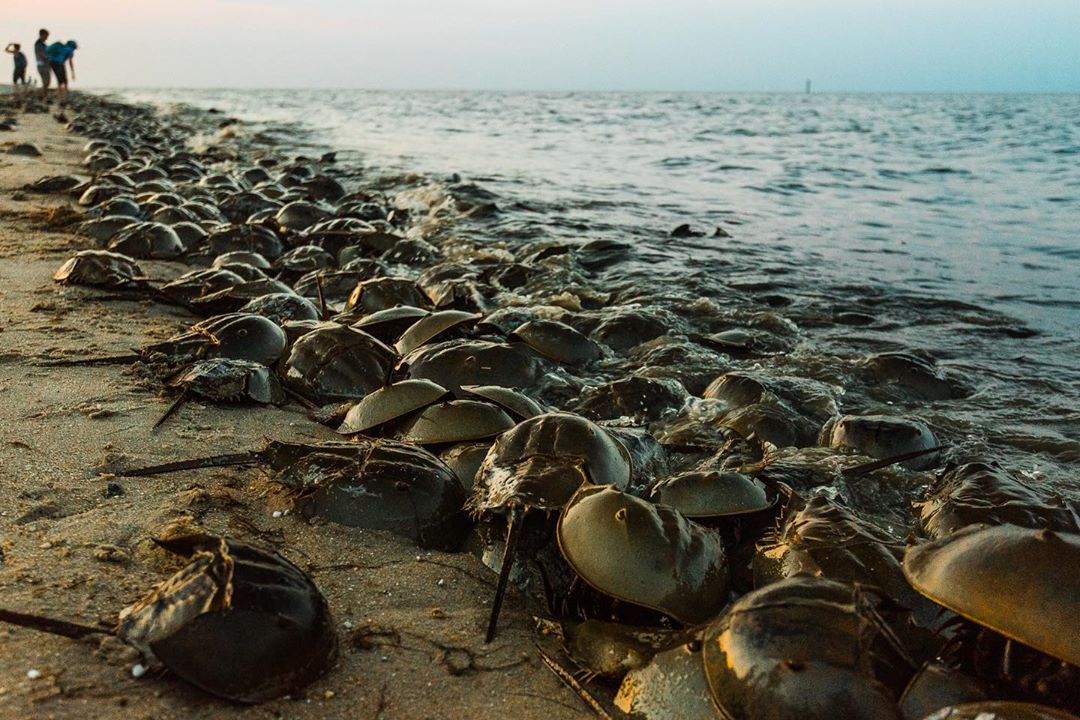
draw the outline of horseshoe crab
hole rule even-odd
[[[544,413],[544,409],[534,400],[523,393],[513,389],[499,386],[487,386],[463,385],[462,390],[468,394],[478,396],[501,406],[520,420],[525,420]]]
[[[519,346],[480,340],[466,341],[449,341],[420,347],[401,360],[400,366],[407,368],[406,376],[411,379],[426,379],[439,383],[459,397],[463,385],[496,385],[521,389],[534,387],[544,372],[542,362],[528,350],[522,350]]]
[[[936,437],[926,424],[918,420],[880,415],[861,416],[845,415],[826,425],[821,432],[823,443],[833,448],[848,448],[877,459],[915,452],[930,450],[938,445]],[[921,470],[933,467],[940,460],[936,454],[926,454],[900,463],[903,467],[914,470]]]
[[[388,380],[396,355],[389,347],[361,330],[335,323],[324,323],[301,337],[293,346],[285,364],[284,378],[287,385],[300,394],[320,403],[359,399],[383,387]]]
[[[270,440],[261,449],[173,462],[115,472],[117,476],[138,477],[210,467],[259,465],[268,469],[274,479],[295,493],[293,502],[297,512],[305,517],[317,516],[345,526],[387,531],[411,538],[424,548],[453,551],[460,545],[468,531],[470,523],[464,511],[465,491],[455,474],[432,454],[416,446],[390,440],[357,439],[349,442],[331,441],[309,444]]]
[[[646,666],[656,654],[685,644],[693,640],[694,631],[674,630],[658,627],[642,627],[590,619],[582,621],[565,621],[560,626],[565,651],[583,671],[587,680],[598,677],[616,681],[629,671]]]
[[[647,423],[677,411],[684,405],[688,397],[684,388],[676,381],[632,375],[613,382],[583,391],[575,407],[577,411],[591,418],[612,420],[629,417],[636,423]]]
[[[797,575],[744,595],[706,629],[702,652],[705,671],[712,698],[724,717],[734,720],[822,720],[840,717],[851,720],[900,720],[893,687],[897,679],[909,674],[874,614],[871,598],[855,587],[807,575]]]
[[[722,541],[716,532],[692,523],[669,506],[652,504],[607,485],[583,485],[565,506],[557,524],[557,539],[564,558],[584,582],[606,595],[660,612],[684,624],[702,623],[715,615],[727,602],[729,573]]]
[[[1080,665],[1080,621],[1075,612],[1076,599],[1080,597],[1080,574],[1060,570],[1080,567],[1080,535],[1006,525],[993,526],[969,526],[946,537],[908,548],[903,561],[904,574],[915,589],[935,602],[984,627],[1073,665]],[[1006,573],[1010,580],[1010,592],[1001,592],[1000,579]]]
[[[532,508],[548,511],[561,509],[585,481],[599,485],[611,484],[620,489],[628,487],[632,476],[632,465],[628,453],[621,443],[600,427],[582,417],[567,413],[554,412],[536,416],[520,423],[500,436],[490,449],[477,475],[467,507],[476,516],[491,512],[508,513],[507,533],[496,592],[485,642],[492,641],[525,515]]]
[[[148,258],[155,259],[173,259],[187,251],[175,232],[168,225],[147,222],[137,224],[120,231],[107,245],[107,249],[138,259]]]
[[[670,506],[689,519],[707,519],[754,513],[771,507],[773,502],[768,495],[763,484],[747,475],[729,470],[700,470],[681,473],[660,481],[652,487],[649,498],[652,502]]]
[[[915,503],[920,528],[931,539],[942,538],[966,526],[981,523],[992,525],[1010,524],[1030,528],[1046,528],[1061,532],[1080,533],[1080,517],[1072,503],[1062,498],[1044,496],[995,464],[971,463],[949,468],[931,482],[925,502]]]
[[[983,702],[968,703],[944,707],[926,716],[923,720],[1077,720],[1075,715],[1058,709],[1038,704],[1002,701],[981,701]]]
[[[900,708],[905,720],[922,720],[940,708],[950,705],[986,700],[990,695],[986,686],[977,679],[952,668],[940,662],[930,661],[924,664],[908,684],[899,702]]]
[[[497,405],[477,400],[451,400],[428,406],[404,427],[398,437],[403,441],[423,445],[438,445],[491,438],[514,427],[515,423],[506,412]]]
[[[240,308],[237,312],[261,315],[280,325],[289,321],[318,321],[321,316],[319,309],[308,299],[292,293],[269,293],[255,298]]]
[[[279,405],[285,401],[285,395],[276,377],[266,366],[249,361],[220,358],[197,361],[168,381],[169,388],[180,389],[180,394],[153,426],[157,429],[193,395],[216,401],[233,402],[251,401],[256,403]]]
[[[564,323],[552,320],[535,319],[522,324],[511,333],[511,338],[523,341],[538,353],[554,361],[573,366],[582,366],[600,358],[602,353],[599,345],[572,327]]]
[[[78,252],[64,263],[52,276],[54,281],[67,285],[81,285],[114,288],[119,288],[144,285],[146,280],[143,272],[133,259],[121,254],[98,250],[84,250]]]
[[[78,225],[77,232],[81,235],[92,238],[100,244],[106,243],[121,231],[135,224],[135,220],[128,216],[109,215],[84,221]]]
[[[428,315],[431,311],[411,306],[400,306],[364,315],[354,322],[350,312],[337,316],[336,320],[343,323],[352,321],[352,326],[370,334],[387,344],[391,345],[410,327],[418,320]]]
[[[394,345],[400,355],[405,355],[418,347],[427,343],[434,338],[467,323],[474,323],[481,318],[480,314],[456,310],[445,310],[431,313],[419,319],[403,333]]]
[[[935,360],[926,353],[917,351],[888,352],[868,357],[860,363],[860,369],[878,384],[895,387],[907,396],[927,400],[945,400],[964,397],[969,394],[968,390],[948,378],[942,370],[936,366]]]
[[[439,457],[458,477],[467,493],[471,493],[480,467],[490,448],[491,442],[475,442],[473,443],[461,443],[454,445],[440,453]]]
[[[358,283],[346,302],[346,309],[362,308],[364,312],[371,313],[401,305],[405,305],[422,308],[430,305],[426,297],[411,279],[396,277],[379,277]]]
[[[140,651],[147,659],[159,661],[178,677],[212,695],[237,703],[254,704],[297,693],[324,674],[337,655],[337,639],[326,599],[306,574],[275,552],[223,538],[204,535],[190,535],[155,541],[168,552],[191,558],[187,565],[121,614],[116,628],[95,627],[0,610],[0,620],[76,639],[97,634],[111,634]]]
[[[363,433],[398,418],[402,417],[434,403],[448,395],[448,391],[437,384],[426,380],[405,380],[381,388],[367,395],[349,409],[337,432],[344,435]]]

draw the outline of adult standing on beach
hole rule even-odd
[[[65,43],[55,42],[47,46],[46,52],[52,73],[56,77],[58,98],[62,105],[67,101],[68,79],[65,67],[65,61],[69,65],[72,79],[75,80],[75,70],[73,62],[73,55],[78,46],[75,40],[70,40]]]
[[[34,46],[35,55],[37,67],[42,83],[42,99],[47,99],[48,88],[50,84],[51,72],[49,61],[47,55],[47,48],[46,41],[49,36],[49,31],[43,28],[39,30],[39,37]]]
[[[27,60],[25,55],[21,50],[20,44],[16,43],[9,43],[4,52],[12,54],[14,61],[14,71],[13,78],[14,92],[18,95],[20,82],[25,88],[27,82],[26,77]]]

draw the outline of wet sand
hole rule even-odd
[[[256,469],[227,469],[115,480],[101,474],[121,463],[137,465],[254,448],[266,437],[309,440],[334,438],[333,432],[309,420],[296,404],[279,408],[223,407],[190,402],[156,433],[149,428],[169,404],[154,385],[128,366],[52,368],[34,364],[48,358],[116,354],[185,329],[195,318],[150,302],[95,301],[96,290],[58,287],[49,277],[73,250],[92,246],[89,240],[41,226],[44,212],[69,203],[57,196],[21,195],[20,187],[43,176],[80,172],[82,139],[70,135],[48,114],[19,115],[17,131],[0,133],[0,483],[6,500],[0,507],[0,595],[3,607],[94,624],[114,622],[118,612],[180,566],[150,540],[178,523],[271,546],[311,574],[327,597],[340,628],[341,652],[336,667],[299,697],[245,708],[218,701],[166,675],[130,676],[138,657],[114,639],[73,641],[0,624],[0,718],[507,718],[590,717],[577,698],[543,667],[536,651],[533,621],[512,594],[503,610],[499,636],[490,646],[481,641],[495,578],[472,555],[419,551],[411,542],[381,533],[273,515],[287,506],[274,486]],[[172,277],[188,269],[178,263],[139,262],[154,277]],[[16,157],[6,151],[15,142],[34,142],[43,152],[42,157]]]

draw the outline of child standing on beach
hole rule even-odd
[[[14,70],[13,79],[14,91],[17,95],[20,90],[20,83],[25,87],[27,83],[26,76],[27,60],[25,54],[21,52],[21,46],[17,43],[9,43],[4,52],[12,54],[14,61]]]
[[[61,104],[65,103],[67,98],[68,84],[67,74],[64,63],[67,62],[71,71],[71,78],[75,80],[75,70],[73,62],[73,55],[78,46],[75,40],[70,40],[65,43],[56,42],[49,45],[46,49],[46,53],[52,73],[56,77],[58,97]]]

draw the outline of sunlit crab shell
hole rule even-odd
[[[599,345],[569,325],[553,320],[533,319],[516,328],[511,334],[513,338],[522,340],[537,352],[554,361],[573,366],[584,365],[600,358],[602,353]]]
[[[476,512],[519,505],[551,509],[561,508],[587,479],[597,485],[610,484],[621,489],[628,488],[632,475],[632,465],[626,449],[604,429],[579,416],[557,412],[543,414],[522,422],[500,436],[491,448],[478,474],[469,506]]]
[[[257,252],[247,251],[232,251],[217,255],[210,266],[214,268],[220,268],[226,265],[236,263],[240,263],[252,266],[261,270],[271,270],[271,263],[263,256]]]
[[[106,246],[109,250],[127,255],[134,258],[171,259],[181,255],[187,250],[171,227],[158,223],[140,223],[120,231]]]
[[[204,320],[192,326],[192,332],[199,333],[211,339],[214,344],[208,356],[244,360],[271,366],[280,358],[286,347],[286,338],[283,330],[276,323],[260,315],[241,313],[231,313]]]
[[[80,285],[104,287],[123,287],[144,279],[143,272],[133,259],[121,254],[97,250],[84,250],[78,252],[64,263],[52,276],[53,280],[68,285]]]
[[[307,575],[276,553],[241,543],[205,535],[160,542],[169,551],[192,557],[189,564],[121,615],[118,634],[127,642],[160,660],[172,673],[209,693],[239,703],[258,703],[298,692],[327,671],[336,656],[337,642],[333,622],[325,599]]]
[[[407,380],[385,386],[367,395],[350,408],[337,432],[344,435],[362,433],[390,421],[404,416],[428,406],[446,396],[449,392],[437,384],[426,380]]]
[[[1080,592],[1080,573],[1073,571],[1080,566],[1080,535],[1002,525],[993,527],[973,526],[958,531],[944,538],[908,548],[903,564],[904,573],[914,588],[935,602],[977,623],[1047,654],[1075,665],[1080,665],[1080,619],[1075,611]],[[1009,578],[1009,592],[1002,591],[1001,577]]]
[[[430,314],[428,310],[413,306],[403,305],[370,313],[366,313],[359,319],[352,322],[352,326],[370,334],[389,345],[393,345],[397,338],[420,319]],[[348,321],[347,314],[343,314],[339,321]]]
[[[428,379],[438,383],[459,396],[463,385],[495,385],[523,389],[528,389],[537,385],[544,372],[543,362],[530,351],[519,346],[479,340],[465,341],[451,341],[422,346],[403,358],[401,366],[407,367],[407,377]]]
[[[614,701],[615,706],[629,715],[646,720],[667,720],[674,717],[683,720],[713,720],[717,717],[709,690],[697,644],[693,643],[678,647],[656,654],[650,663],[641,668],[629,670],[622,682]]]
[[[876,459],[880,459],[936,447],[939,442],[926,424],[918,420],[881,415],[858,416],[846,415],[825,426],[822,432],[823,444],[833,448],[847,448]],[[916,470],[933,467],[939,460],[938,455],[933,453],[899,463],[905,468]]]
[[[456,310],[445,310],[432,313],[419,319],[403,333],[394,345],[400,355],[405,355],[443,333],[467,323],[473,323],[482,317],[478,314]]]
[[[864,607],[862,592],[851,586],[811,576],[799,575],[752,592],[739,599],[706,629],[702,648],[704,666],[712,697],[723,717],[735,720],[829,720],[840,717],[851,720],[901,720],[890,681],[902,666]]]
[[[284,206],[276,213],[275,220],[284,230],[301,231],[306,230],[313,225],[329,217],[330,213],[321,206],[305,201],[293,201]]]
[[[569,501],[560,517],[557,530],[558,543],[564,558],[584,581],[604,594],[666,614],[684,624],[702,623],[714,616],[727,602],[729,572],[721,538],[714,531],[692,523],[672,508],[647,502],[609,486],[585,485]]]
[[[650,501],[670,506],[689,518],[712,518],[752,513],[766,509],[772,505],[763,484],[747,475],[733,471],[705,470],[685,472],[662,480],[651,489]]]
[[[477,396],[498,404],[520,420],[525,420],[544,413],[544,409],[534,400],[523,393],[511,388],[491,385],[486,386],[472,385],[463,385],[462,390],[469,394]]]
[[[487,402],[470,400],[452,400],[431,405],[421,412],[403,428],[399,436],[401,440],[422,445],[444,444],[484,439],[498,435],[514,426],[514,420],[498,406]]]

